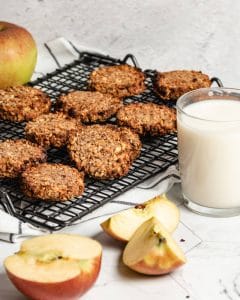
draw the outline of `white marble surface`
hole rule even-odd
[[[183,300],[187,299],[202,300],[235,300],[240,299],[240,239],[237,231],[240,226],[240,217],[218,219],[200,216],[193,213],[183,207],[179,187],[177,184],[169,193],[169,198],[178,205],[181,213],[181,221],[174,235],[174,237],[184,251],[188,261],[184,266],[169,275],[152,277],[140,275],[128,269],[121,263],[121,255],[124,245],[121,243],[113,240],[101,231],[99,223],[117,211],[116,207],[109,215],[100,216],[109,210],[107,205],[99,210],[96,217],[91,220],[75,226],[65,229],[64,232],[72,232],[92,237],[100,241],[103,246],[103,258],[101,271],[98,279],[94,286],[82,299],[90,300],[101,299],[122,299],[131,300],[135,298],[139,300],[151,299],[152,300]],[[1,265],[0,270],[0,299],[9,300],[19,300],[24,299],[15,289],[8,280]],[[121,196],[122,200],[133,200],[135,196],[145,200],[158,194],[158,187],[150,190],[141,190],[137,188],[133,189]],[[19,244],[11,244],[0,242],[0,261],[18,249]],[[182,238],[184,242],[180,241]]]
[[[0,15],[1,19],[21,24],[29,29],[33,34],[38,42],[40,48],[41,43],[59,36],[64,36],[81,44],[89,47],[98,48],[112,55],[121,57],[128,52],[134,52],[143,68],[155,68],[162,70],[181,68],[188,68],[199,69],[220,77],[226,86],[239,87],[240,69],[240,42],[239,35],[240,17],[240,0],[223,0],[215,1],[211,0],[161,1],[154,0],[144,1],[136,0],[128,1],[88,0],[84,1],[46,0],[10,0],[6,1],[0,0],[1,4]],[[185,239],[181,244],[186,254],[188,261],[186,265],[170,275],[159,277],[150,277],[142,276],[130,271],[121,264],[120,257],[123,245],[112,240],[101,232],[99,225],[101,217],[66,230],[95,237],[103,244],[104,253],[101,273],[93,289],[89,291],[83,299],[89,300],[102,299],[136,299],[143,300],[147,299],[176,300],[192,299],[199,300],[235,300],[240,299],[240,217],[217,219],[199,216],[190,212],[181,205],[181,200],[175,187],[172,199],[177,202],[181,211],[181,223],[175,235],[177,240]],[[0,269],[0,299],[9,300],[24,299],[7,280],[1,264]],[[132,190],[121,197],[126,200],[132,200],[136,195],[144,201],[159,193],[157,188],[150,190]],[[19,245],[0,242],[0,261],[18,249]],[[99,212],[99,216],[107,209],[107,205]],[[52,63],[49,57],[49,66]]]

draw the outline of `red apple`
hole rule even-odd
[[[53,234],[34,238],[25,241],[21,244],[20,251],[13,255],[6,258],[4,264],[9,278],[18,290],[28,297],[35,300],[68,300],[76,299],[87,291],[95,282],[99,273],[101,264],[102,246],[96,241],[86,237],[82,237],[78,235],[62,234]]]
[[[159,275],[166,274],[171,272],[186,262],[185,256],[180,248],[176,243],[171,236],[164,227],[157,219],[153,217],[145,222],[137,229],[128,243],[125,248],[123,254],[123,263],[131,269],[137,272],[148,275]]]
[[[0,88],[2,89],[11,86],[23,84],[27,83],[30,79],[34,70],[36,64],[37,58],[37,47],[35,42],[31,34],[25,29],[17,25],[2,21],[0,21]]]

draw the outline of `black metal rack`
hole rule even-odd
[[[127,175],[119,179],[110,181],[97,181],[87,177],[84,195],[65,202],[47,202],[32,200],[23,195],[21,191],[17,180],[1,180],[1,201],[4,209],[21,220],[32,224],[39,227],[54,231],[77,222],[82,217],[108,202],[115,197],[119,195],[148,178],[158,173],[163,171],[171,165],[177,163],[177,141],[175,133],[156,138],[144,138],[141,156],[134,162],[132,167]],[[136,59],[130,54],[121,60],[98,54],[85,52],[80,55],[79,59],[68,65],[30,83],[30,85],[40,88],[48,94],[54,101],[59,95],[75,89],[83,90],[87,90],[87,86],[89,75],[95,68],[104,65],[112,65],[124,63],[131,60],[132,64],[137,65]],[[140,95],[126,98],[124,103],[130,103],[136,101],[161,103],[161,100],[157,97],[153,91],[152,80],[156,72],[152,70],[145,70],[147,90]],[[0,140],[4,140],[8,138],[19,138],[24,137],[24,129],[25,123],[14,123],[6,121],[0,121]],[[48,161],[53,162],[71,163],[65,149],[50,149],[48,152]],[[174,102],[167,105],[174,105]]]

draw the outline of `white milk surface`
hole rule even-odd
[[[179,159],[183,193],[190,200],[200,205],[215,208],[227,208],[240,207],[240,101],[230,100],[207,100],[188,105],[184,110],[185,113],[178,114],[178,143]],[[186,114],[196,117],[195,118],[189,117]]]

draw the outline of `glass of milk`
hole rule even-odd
[[[205,88],[190,92],[180,97],[177,103],[178,153],[179,151],[179,165],[182,185],[182,189],[185,205],[195,212],[202,214],[221,217],[231,216],[240,214],[240,90],[224,88]]]

